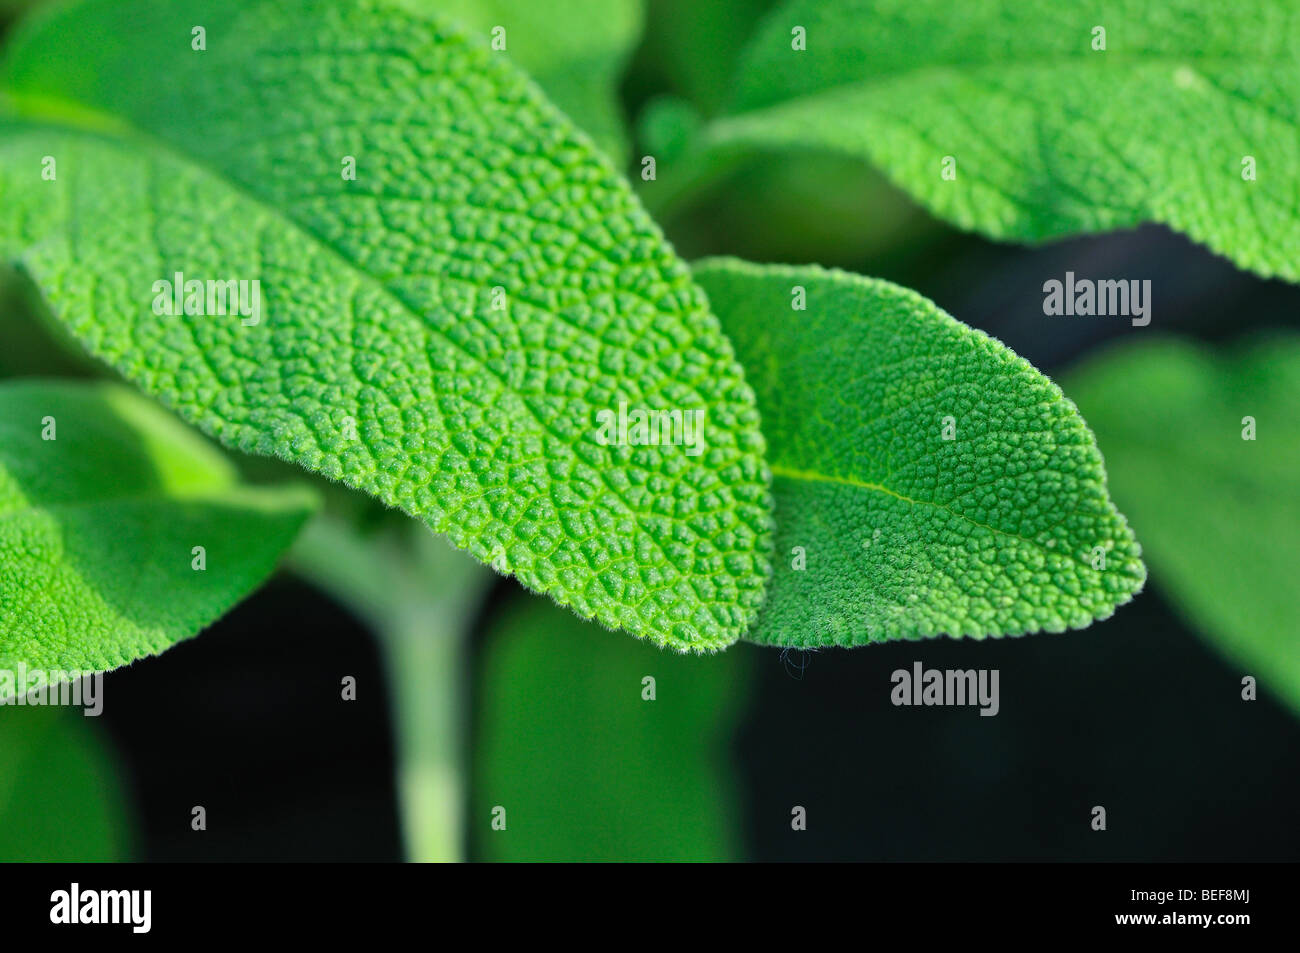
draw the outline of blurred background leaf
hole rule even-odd
[[[489,629],[478,688],[475,782],[469,823],[479,858],[496,861],[705,861],[735,859],[740,835],[740,797],[732,775],[729,753],[753,648],[738,645],[717,656],[680,656],[586,623],[545,599],[516,595]],[[489,824],[495,806],[506,808],[507,829],[495,832]],[[643,678],[653,676],[656,700],[643,700]]]
[[[691,0],[648,0],[645,38],[629,68],[630,82],[634,89],[657,88],[665,94],[689,101],[707,117],[719,112],[730,101],[732,84],[740,54],[762,15],[774,5],[775,0],[711,0],[707,4]]]
[[[1112,494],[1129,518],[1142,545],[1155,582],[1173,595],[1177,607],[1225,656],[1300,713],[1300,604],[1295,576],[1300,560],[1300,399],[1300,335],[1272,335],[1217,354],[1181,339],[1152,337],[1110,348],[1067,376],[1064,386],[1096,433],[1106,461]],[[1255,439],[1242,439],[1247,417],[1253,418]]]
[[[622,90],[635,126],[638,153],[656,157],[656,179],[646,182],[636,170],[632,180],[682,256],[689,259],[727,253],[753,262],[814,263],[857,270],[866,258],[902,265],[924,257],[950,231],[876,171],[857,159],[826,152],[815,147],[724,151],[707,149],[698,136],[730,100],[742,50],[776,0],[721,0],[703,5],[684,0],[648,0],[644,38],[627,69]]]
[[[100,736],[98,728],[79,709],[0,706],[0,862],[102,862],[128,859],[132,831],[121,786],[113,765],[115,755]]]
[[[19,376],[40,377],[71,377],[104,376],[103,366],[87,355],[61,326],[49,316],[48,310],[30,281],[0,264],[0,379]]]
[[[1248,0],[1237,23],[1220,15],[1218,5],[1206,0],[1172,0],[1160,5],[1111,0],[1108,25],[1122,39],[1123,53],[1099,53],[1090,46],[1090,30],[1070,6],[1038,0],[989,0],[957,9],[940,0],[791,0],[766,18],[743,54],[727,116],[712,122],[701,137],[707,149],[821,147],[874,162],[941,218],[994,238],[1030,242],[1157,221],[1170,225],[1260,274],[1300,280],[1292,252],[1300,235],[1290,178],[1253,175],[1255,143],[1280,165],[1292,165],[1300,150],[1293,99],[1300,78],[1288,51],[1298,36],[1291,21],[1278,18],[1276,0]]]

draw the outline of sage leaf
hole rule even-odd
[[[757,266],[726,258],[698,263],[695,273],[734,344],[758,396],[774,480],[776,539],[773,580],[758,623],[748,637],[762,643],[793,646],[851,645],[943,635],[977,638],[1080,628],[1109,615],[1141,588],[1145,577],[1140,548],[1108,497],[1101,455],[1083,420],[1059,388],[998,342],[960,323],[915,292],[885,282],[815,267]]]
[[[509,60],[457,29],[378,2],[87,0],[40,13],[14,38],[0,75],[13,117],[0,125],[0,252],[30,276],[81,344],[227,447],[289,460],[397,506],[481,559],[591,619],[679,649],[716,650],[736,640],[752,620],[766,580],[770,507],[754,398],[703,294],[610,164]],[[696,444],[648,443],[637,432],[602,435],[601,424],[624,412],[702,420]],[[211,301],[168,305],[183,285],[242,281],[239,314],[212,314]],[[57,158],[57,180],[41,179],[46,156]]]
[[[1178,338],[1154,338],[1115,347],[1093,358],[1066,377],[1067,385],[1103,444],[1114,493],[1142,537],[1155,582],[1196,629],[1228,659],[1255,678],[1259,690],[1279,698],[1300,714],[1300,606],[1296,598],[1295,567],[1300,564],[1300,435],[1300,335],[1278,333],[1215,352]]]
[[[1157,222],[1166,225],[1259,274],[1300,282],[1300,217],[1296,211],[1294,170],[1300,162],[1300,22],[1287,4],[1271,0],[1226,3],[1213,0],[1119,1],[1092,8],[1049,0],[988,0],[955,8],[943,0],[793,0],[772,12],[751,43],[739,72],[731,113],[711,128],[708,141],[715,149],[829,149],[867,160],[942,219],[998,239],[1033,241]]]
[[[539,84],[550,100],[586,131],[620,169],[627,160],[628,149],[625,123],[618,97],[619,78],[641,33],[644,3],[638,0],[507,0],[401,0],[410,9],[438,15],[483,37],[495,51],[504,53]]]
[[[316,495],[302,487],[243,486],[224,454],[154,404],[115,384],[13,380],[0,384],[0,698],[23,694],[43,683],[67,680],[55,673],[102,672],[160,652],[199,632],[263,582],[315,507]]]

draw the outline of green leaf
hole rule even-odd
[[[126,811],[124,794],[108,748],[90,719],[77,712],[52,707],[0,707],[0,862],[86,863],[126,861],[132,827]]]
[[[269,488],[240,485],[228,460],[216,449],[153,404],[116,385],[19,380],[0,384],[0,643],[0,671],[13,674],[0,680],[0,697],[23,693],[50,673],[105,671],[162,651],[208,625],[263,582],[314,507],[315,495],[299,487]]]
[[[30,274],[83,345],[229,447],[286,458],[403,509],[468,551],[588,617],[678,649],[715,650],[740,637],[763,595],[770,511],[754,397],[703,295],[621,179],[523,74],[479,41],[378,3],[93,0],[46,12],[15,40],[0,78],[21,118],[0,127],[0,250]],[[194,280],[260,280],[261,314],[255,325],[236,315],[156,316],[153,285],[177,271]],[[703,412],[706,449],[602,443],[599,413],[630,410]],[[46,155],[59,159],[56,182],[39,178]],[[340,175],[345,155],[358,160],[355,182]],[[206,50],[190,48],[195,24],[205,27]]]
[[[775,574],[752,640],[792,646],[848,645],[940,635],[983,637],[1078,628],[1108,616],[1141,588],[1145,575],[1138,544],[1108,498],[1101,456],[1085,422],[1057,387],[998,342],[956,321],[920,295],[889,283],[816,267],[757,266],[723,258],[701,263],[695,269],[755,386],[768,440],[776,503]],[[802,292],[807,310],[793,310]]]
[[[945,0],[793,0],[771,15],[750,46],[739,74],[732,113],[709,130],[713,148],[811,148],[835,150],[873,162],[939,217],[998,239],[1032,240],[1161,222],[1262,275],[1300,281],[1300,217],[1296,210],[1294,170],[1300,163],[1300,21],[1278,0],[1221,3],[1210,0],[1120,0],[1092,8],[1046,0],[994,0],[955,6]],[[791,49],[796,26],[806,30],[806,50]],[[1094,27],[1105,28],[1105,50],[1094,50]],[[956,178],[943,177],[945,157],[955,160]],[[1244,177],[1248,156],[1256,177]]]
[[[732,91],[736,64],[750,34],[773,0],[711,0],[707,4],[694,0],[652,0],[649,13],[650,28],[644,40],[646,68],[654,71],[655,86],[666,87],[675,95],[686,99],[706,113],[713,114],[723,108]]]
[[[734,651],[711,658],[683,658],[634,641],[609,639],[605,633],[539,600],[514,601],[490,629],[480,681],[475,790],[471,816],[479,856],[494,861],[715,861],[733,859],[738,848],[738,791],[729,769],[729,742],[737,724],[749,658]],[[506,830],[490,829],[494,807],[505,808]],[[647,676],[653,679],[655,700],[645,700]]]
[[[1296,598],[1295,570],[1300,560],[1300,418],[1300,335],[1265,338],[1218,354],[1174,338],[1153,338],[1114,348],[1090,361],[1067,377],[1069,389],[1095,428],[1105,450],[1114,493],[1142,537],[1154,579],[1199,631],[1266,691],[1275,694],[1300,713],[1300,605]],[[1255,440],[1243,439],[1249,417],[1254,419]]]
[[[642,0],[503,0],[402,0],[402,4],[415,11],[432,13],[463,25],[467,30],[488,39],[496,27],[504,28],[505,53],[535,80],[555,103],[595,140],[620,169],[626,163],[628,150],[624,120],[618,97],[619,78],[640,35],[644,13]]]
[[[4,17],[18,13],[35,4],[39,0],[0,0],[0,17]]]

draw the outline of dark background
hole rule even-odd
[[[1112,619],[1081,632],[975,644],[945,640],[791,655],[747,645],[732,650],[760,655],[756,683],[736,743],[742,799],[736,806],[748,856],[754,859],[1007,860],[1295,860],[1300,854],[1294,807],[1300,797],[1300,725],[1268,697],[1246,704],[1239,699],[1239,677],[1180,623],[1151,585]],[[365,630],[320,593],[284,579],[264,589],[199,638],[106,677],[103,724],[118,751],[138,827],[137,856],[147,860],[400,860],[386,700],[364,689],[353,704],[338,700],[339,673],[355,674],[361,686],[380,683],[379,659]],[[919,658],[934,668],[1000,668],[1002,709],[996,718],[980,718],[973,709],[892,707],[887,698],[888,673]],[[788,825],[792,803],[808,808],[808,831],[795,834]],[[208,807],[209,830],[191,832],[189,810],[197,802]],[[1107,807],[1108,831],[1095,834],[1087,824],[1093,804]],[[497,589],[498,600],[526,597],[505,581]]]

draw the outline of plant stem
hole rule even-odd
[[[463,774],[462,770],[465,717],[461,670],[463,634],[446,615],[421,612],[404,612],[397,623],[381,630],[396,734],[397,791],[402,818],[403,836],[409,859],[421,861],[459,861],[462,857]]]
[[[458,861],[463,859],[464,764],[467,722],[464,659],[472,621],[493,574],[414,523],[406,536],[384,533],[367,539],[337,520],[322,515],[309,526],[293,551],[292,565],[305,576],[346,603],[373,627],[384,653],[396,740],[397,786],[404,840],[409,861]]]

